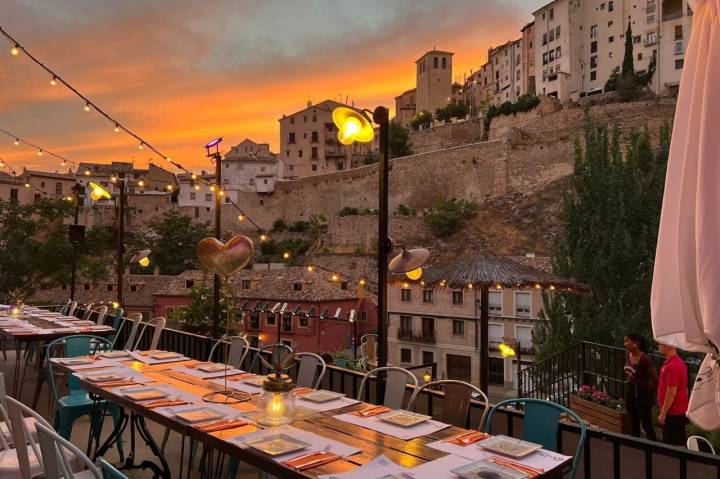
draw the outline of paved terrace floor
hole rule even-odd
[[[591,473],[592,479],[609,479],[613,477],[613,448],[611,443],[596,440],[592,442]],[[650,477],[645,475],[644,456],[641,451],[622,447],[621,478],[641,478]],[[653,461],[652,479],[676,479],[678,475],[678,460],[654,456]],[[173,477],[177,477],[180,460],[180,435],[172,432],[164,455],[172,469]],[[89,432],[89,419],[85,417],[76,421],[71,438],[74,443],[84,451],[87,446],[87,440]],[[37,370],[30,365],[26,373],[21,401],[27,404],[31,402],[37,378]],[[719,477],[714,469],[690,463],[687,477],[694,479],[710,479]],[[9,394],[12,381],[15,356],[14,351],[8,351],[8,356],[5,362],[0,355],[0,370],[4,375]],[[154,457],[148,447],[138,438],[136,453],[136,464],[146,459],[153,461]],[[50,395],[47,385],[44,385],[37,410],[44,417],[48,416]],[[259,471],[241,463],[237,478],[242,479],[257,478]],[[147,420],[148,428],[158,443],[162,440],[165,428]],[[148,470],[123,471],[131,478],[152,478],[152,473]],[[492,402],[504,399],[508,392],[499,388],[491,393]],[[120,460],[116,449],[112,448],[105,457],[115,465]],[[112,421],[107,419],[101,438],[108,437],[112,427]],[[126,455],[129,449],[129,431],[124,434]],[[196,468],[191,471],[191,479],[200,478]],[[197,454],[195,463],[198,462],[200,454]],[[578,478],[584,477],[580,471]],[[501,427],[498,433],[503,432]]]

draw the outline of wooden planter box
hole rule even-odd
[[[629,434],[631,429],[630,419],[627,412],[613,409],[583,399],[571,393],[570,398],[570,408],[576,412],[581,417],[588,422],[612,432]]]

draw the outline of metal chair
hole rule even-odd
[[[698,452],[704,452],[709,453],[715,455],[716,453],[713,444],[706,438],[702,436],[695,435],[688,437],[686,447],[690,450]]]
[[[468,424],[470,408],[470,403],[473,393],[479,395],[480,399],[484,406],[478,429],[482,430],[490,406],[489,401],[485,393],[476,386],[464,381],[454,380],[436,380],[425,384],[415,389],[411,397],[408,405],[408,409],[414,411],[418,397],[424,390],[439,387],[444,387],[444,392],[442,406],[442,417],[438,420],[460,427],[464,427]]]
[[[72,303],[70,299],[68,299],[60,308],[59,310],[60,314],[65,315],[67,315],[68,312]]]
[[[557,451],[557,443],[560,417],[564,413],[576,422],[581,430],[579,442],[575,453],[570,477],[574,479],[577,473],[586,439],[586,427],[584,421],[573,411],[561,405],[546,400],[526,398],[515,398],[500,402],[491,409],[487,417],[485,431],[490,433],[492,428],[492,421],[495,411],[506,406],[524,406],[523,431],[523,440],[539,444],[547,450]]]
[[[78,305],[77,301],[72,301],[70,304],[66,314],[68,316],[74,316],[76,311],[77,305]]]
[[[83,478],[104,479],[99,470],[95,465],[82,451],[69,441],[58,434],[50,428],[41,424],[37,425],[38,438],[40,446],[41,456],[45,479],[64,479]],[[70,460],[65,453],[68,452],[83,466],[88,470],[78,474],[74,473],[70,464]]]
[[[96,324],[99,325],[104,325],[106,317],[108,311],[108,307],[104,305],[98,307],[91,311],[91,315],[96,313]]]
[[[157,349],[161,334],[166,324],[166,318],[162,317],[156,317],[143,322],[142,323],[142,327],[138,334],[137,340],[135,344],[131,349],[131,351],[135,351],[139,348],[145,332],[149,326],[153,326],[154,330],[148,350],[152,350]]]
[[[326,370],[326,363],[320,356],[314,353],[306,352],[302,352],[300,353],[296,353],[295,357],[298,361],[298,370],[296,384],[299,387],[308,387],[316,390],[320,385],[324,377]]]
[[[270,352],[271,355],[277,357],[282,357],[285,355],[292,354],[293,351],[291,347],[284,344],[272,344],[261,347],[255,354],[251,363],[250,372],[260,373],[260,364],[261,366],[260,358],[263,353]]]
[[[385,372],[387,377],[383,402],[384,406],[394,409],[402,409],[404,401],[405,391],[407,384],[412,384],[416,389],[418,386],[418,381],[415,375],[406,369],[400,367],[390,366],[373,369],[365,374],[360,384],[357,397],[358,400],[362,400],[362,398],[366,383],[372,376],[377,377],[379,372]],[[402,379],[404,375],[409,381]]]
[[[224,361],[224,363],[233,367],[240,369],[246,356],[249,351],[249,342],[242,336],[229,336],[218,340],[212,347],[208,356],[208,360],[209,362],[213,361],[214,353],[221,344],[229,345],[227,356]]]
[[[42,465],[40,461],[40,450],[37,443],[38,442],[36,431],[39,424],[50,427],[48,422],[36,412],[10,396],[6,398],[7,408],[7,415],[9,419],[17,464],[18,477],[25,479],[30,479],[43,472]],[[6,477],[6,471],[2,473],[2,477]],[[31,419],[31,424],[25,419]]]
[[[101,457],[97,459],[96,464],[100,469],[103,479],[129,479],[125,475],[104,459]]]
[[[136,341],[137,334],[142,324],[142,317],[141,313],[133,313],[128,315],[122,323],[117,331],[116,336],[113,342],[113,349],[118,338],[120,337],[120,333],[123,328],[131,321],[132,325],[130,332],[123,348],[125,350],[133,351],[132,347],[135,345]]]
[[[53,363],[50,359],[56,356],[56,350],[64,347],[64,357],[74,357],[87,355],[99,349],[110,350],[110,344],[108,340],[99,336],[81,335],[74,335],[52,341],[47,345],[48,375],[53,401],[57,408],[55,420],[55,426],[59,434],[66,438],[70,438],[74,422],[79,418],[85,415],[90,415],[95,434],[99,436],[104,415],[101,411],[106,411],[111,415],[116,426],[122,419],[124,414],[121,408],[115,404],[104,401],[94,401],[80,385],[79,379],[73,374],[67,378],[69,395],[59,397],[58,391],[53,370]],[[124,456],[122,441],[119,437],[117,445],[121,460]]]

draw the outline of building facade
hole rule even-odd
[[[522,36],[520,40],[521,46],[522,78],[522,88],[524,93],[532,95],[536,95],[535,72],[535,22],[530,22],[521,29]]]
[[[55,173],[25,169],[21,175],[22,181],[30,185],[36,199],[45,192],[46,197],[53,197],[59,199],[65,198],[73,194],[72,189],[76,182],[72,174],[68,173]]]
[[[442,108],[449,104],[452,100],[452,61],[453,53],[436,50],[432,50],[427,52],[416,61],[416,112],[427,111],[434,114],[437,109]]]
[[[651,90],[660,95],[671,95],[676,94],[684,61],[684,55],[689,37],[692,12],[686,0],[598,0],[590,2],[581,2],[577,0],[556,0],[535,11],[535,60],[537,92],[565,100],[575,100],[580,97],[602,92],[613,70],[622,66],[627,28],[631,26],[635,72],[646,72],[655,58],[656,70],[649,85]]]
[[[409,126],[410,121],[414,116],[416,112],[416,89],[414,88],[404,92],[395,98],[395,121],[405,128]]]
[[[326,100],[314,105],[309,101],[305,109],[283,117],[279,120],[280,126],[280,140],[281,150],[279,154],[278,177],[285,179],[291,179],[345,170],[363,165],[370,150],[370,145],[356,143],[347,146],[340,144],[337,138],[338,130],[332,121],[332,111],[338,107],[355,107],[331,100]]]
[[[270,152],[269,143],[257,143],[249,139],[245,139],[226,153],[222,161],[222,186],[234,201],[238,202],[238,192],[273,193],[278,176],[278,164],[277,155]],[[225,198],[228,203],[229,198]]]

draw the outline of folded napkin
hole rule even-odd
[[[356,416],[363,417],[370,417],[385,413],[391,411],[391,408],[383,406],[372,406],[357,411],[351,414]]]
[[[491,437],[487,434],[482,432],[477,431],[473,431],[465,433],[450,438],[443,441],[445,442],[461,446],[465,446],[473,444],[488,438]]]
[[[236,419],[234,420],[222,420],[215,422],[198,425],[196,427],[203,432],[214,432],[241,427],[249,424],[249,422],[241,419]]]
[[[332,462],[340,458],[340,456],[331,452],[324,452],[320,451],[318,452],[312,453],[300,456],[290,460],[282,461],[283,464],[299,471],[305,470]]]
[[[544,473],[544,469],[531,467],[519,462],[513,461],[501,456],[491,456],[491,460],[496,464],[508,468],[527,474],[529,478],[534,478]]]
[[[142,403],[142,406],[152,409],[154,408],[163,407],[176,406],[188,404],[188,402],[184,400],[178,399],[159,399],[161,400],[156,400],[145,403]]]

